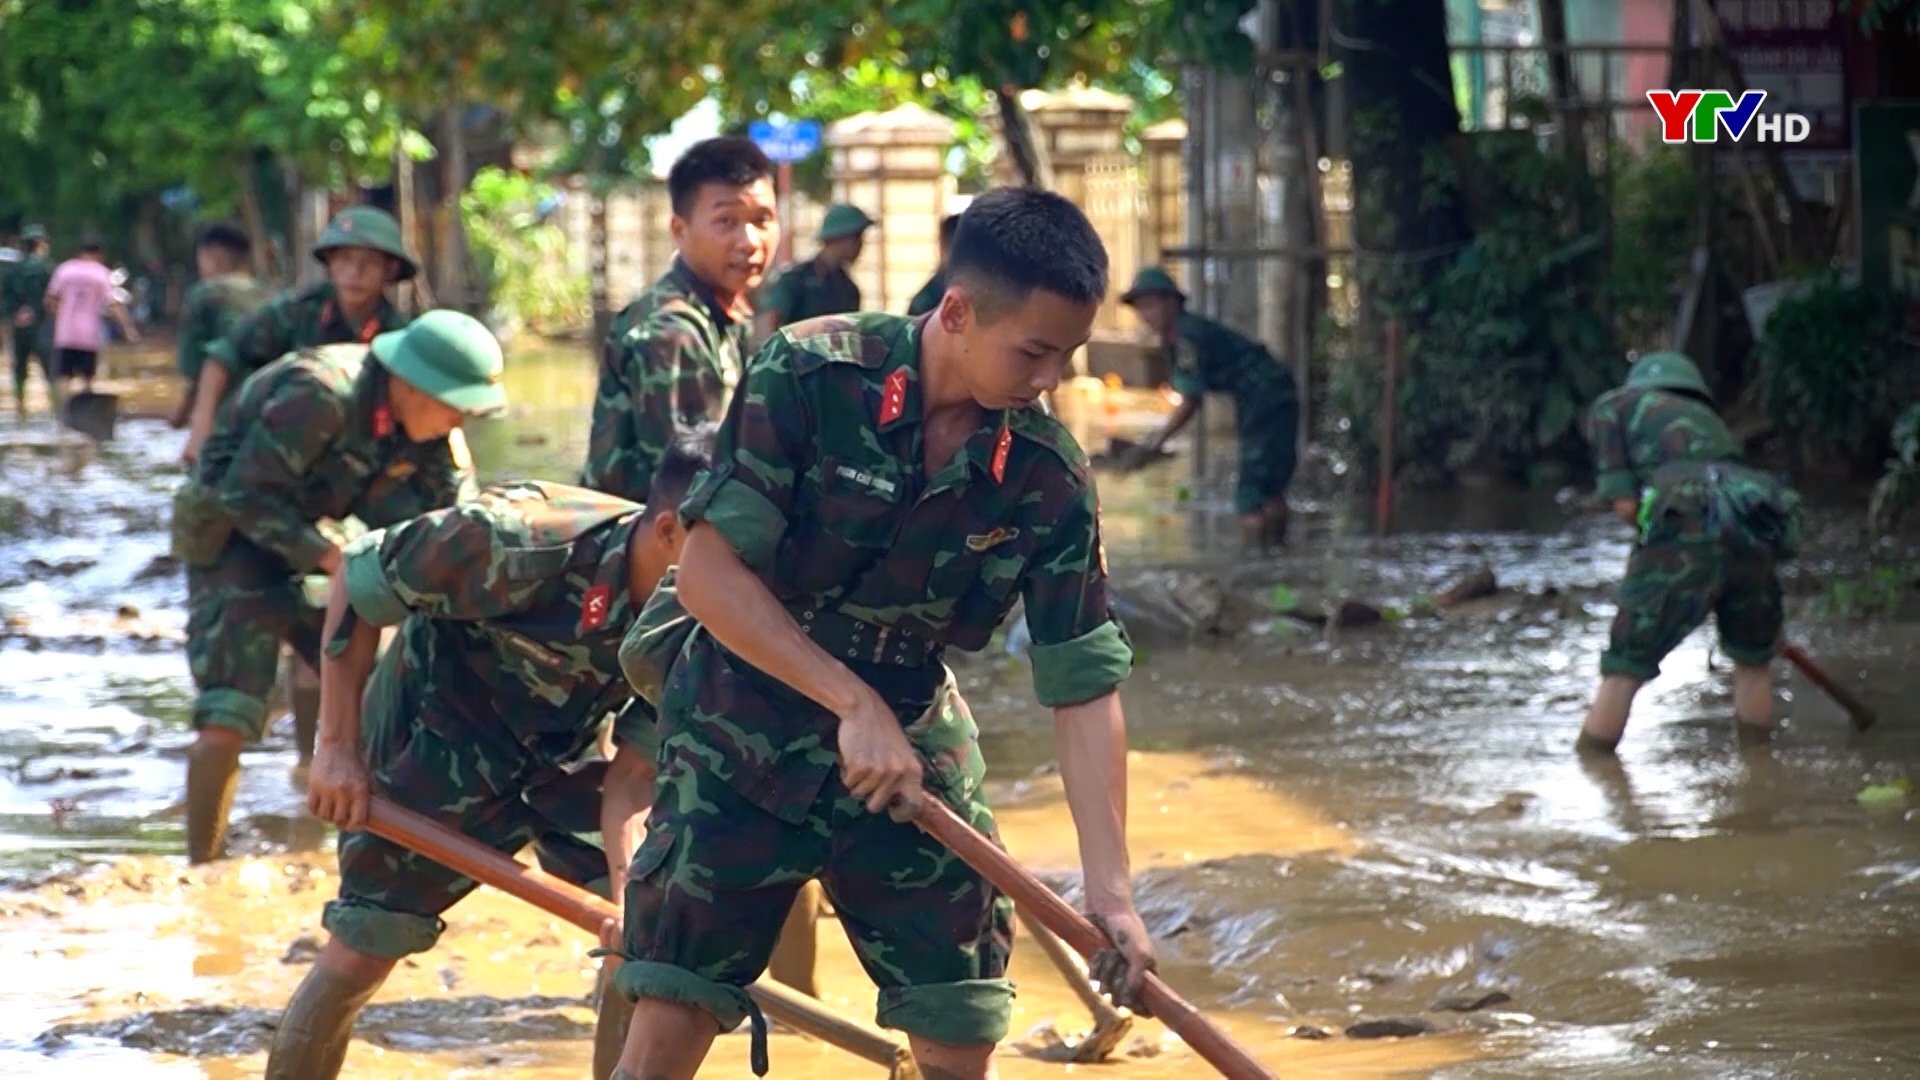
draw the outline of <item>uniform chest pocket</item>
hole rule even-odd
[[[974,525],[954,537],[954,543],[935,557],[928,581],[930,595],[935,599],[950,598],[960,602],[973,594],[997,603],[1010,598],[1026,568],[1035,539],[1030,528],[1012,524]]]
[[[824,458],[820,466],[817,495],[818,519],[823,528],[846,546],[858,549],[884,549],[893,545],[906,492],[904,480],[896,473],[877,471],[871,463],[838,458]]]

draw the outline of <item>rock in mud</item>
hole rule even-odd
[[[181,562],[168,554],[161,554],[153,557],[132,579],[136,583],[174,576],[182,572],[183,568]]]
[[[83,557],[64,559],[51,563],[36,557],[27,560],[23,567],[32,575],[39,578],[52,577],[69,577],[96,566],[96,560]]]
[[[1161,568],[1129,571],[1117,576],[1110,590],[1114,605],[1134,640],[1150,643],[1184,642],[1207,638],[1224,639],[1239,638],[1262,612],[1250,598],[1229,590],[1221,581],[1205,573],[1186,568]]]
[[[1495,573],[1490,566],[1483,566],[1473,573],[1455,583],[1436,597],[1435,602],[1441,608],[1451,607],[1474,600],[1494,595],[1499,588]]]
[[[1431,1007],[1431,1011],[1469,1013],[1513,1001],[1511,995],[1498,991],[1492,991],[1479,994],[1464,994],[1444,996],[1436,1001]]]
[[[1399,1038],[1416,1036],[1433,1032],[1434,1026],[1421,1019],[1407,1018],[1362,1021],[1346,1028],[1344,1033],[1348,1038],[1365,1039]]]
[[[321,952],[322,944],[317,936],[309,934],[301,936],[291,943],[281,960],[282,965],[312,964]]]
[[[1294,1028],[1290,1034],[1292,1038],[1317,1041],[1333,1038],[1332,1032],[1324,1028],[1312,1025],[1301,1025]]]
[[[1335,608],[1331,617],[1331,623],[1335,628],[1346,629],[1355,629],[1377,625],[1385,621],[1385,616],[1380,609],[1364,602],[1353,600],[1344,600]]]

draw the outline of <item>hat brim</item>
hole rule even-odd
[[[1186,294],[1176,288],[1137,288],[1131,289],[1121,295],[1121,302],[1131,306],[1141,297],[1153,295],[1169,295],[1182,302],[1186,300]]]
[[[390,354],[406,334],[404,329],[380,333],[370,343],[370,352],[392,377],[401,379],[429,396],[470,416],[480,417],[496,415],[506,410],[508,402],[504,384],[496,382],[481,386],[454,382],[429,370],[414,376],[402,376],[393,370]]]
[[[394,283],[404,282],[417,276],[418,266],[411,257],[368,245],[356,244],[335,244],[322,247],[315,247],[312,252],[314,258],[325,266],[326,256],[332,251],[352,247],[356,247],[377,252],[395,259],[400,263],[400,270],[394,279]]]

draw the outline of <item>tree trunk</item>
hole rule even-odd
[[[1009,85],[995,92],[994,98],[999,110],[1004,142],[1024,185],[1031,188],[1052,190],[1053,178],[1049,159],[1043,141],[1039,138],[1031,117],[1020,102],[1020,88]]]
[[[1340,0],[1334,7],[1334,32],[1346,83],[1347,141],[1353,173],[1354,205],[1352,227],[1361,292],[1368,307],[1398,306],[1418,285],[1436,275],[1472,236],[1458,184],[1437,185],[1429,180],[1430,158],[1439,157],[1462,172],[1469,164],[1452,87],[1444,7],[1441,0]]]
[[[461,208],[461,199],[468,182],[467,159],[463,118],[465,109],[457,100],[443,114],[441,147],[444,152],[444,195],[447,212],[448,230],[446,264],[443,268],[442,299],[450,307],[464,312],[471,307],[467,286],[467,247]]]
[[[257,185],[257,172],[250,157],[243,157],[235,168],[240,181],[238,195],[243,223],[252,240],[251,251],[252,270],[256,277],[270,282],[277,279],[270,262],[270,248]]]

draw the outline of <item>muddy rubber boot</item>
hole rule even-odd
[[[823,898],[823,889],[817,881],[809,881],[799,892],[784,924],[769,963],[768,973],[775,980],[795,990],[816,998],[818,994],[816,981],[817,929]]]
[[[223,857],[229,817],[239,778],[239,748],[201,739],[189,750],[187,778],[187,844],[190,863],[202,863]]]
[[[619,1063],[635,1008],[634,1004],[614,987],[613,978],[619,967],[617,960],[610,959],[603,962],[597,986],[598,1001],[591,1074],[594,1080],[609,1080]]]
[[[357,1017],[384,980],[353,979],[316,964],[291,998],[277,1028],[264,1075],[267,1080],[333,1080],[339,1075]]]

